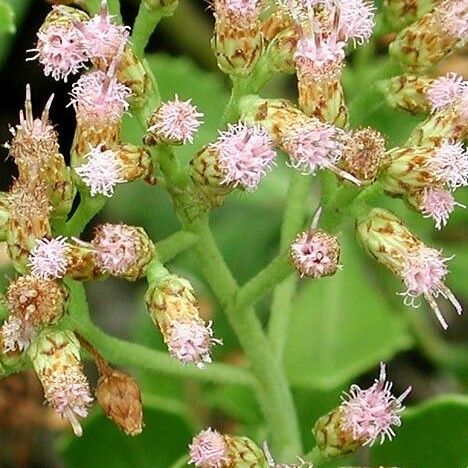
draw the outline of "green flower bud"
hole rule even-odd
[[[384,4],[385,10],[385,17],[389,24],[396,29],[400,30],[409,25],[433,9],[441,0],[385,0]]]
[[[400,75],[387,80],[384,85],[386,100],[390,107],[407,111],[414,114],[421,113],[428,113],[432,109],[426,93],[433,80],[433,79],[424,76],[408,75]]]

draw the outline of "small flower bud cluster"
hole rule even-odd
[[[211,362],[211,349],[214,344],[222,344],[222,341],[213,337],[212,322],[205,323],[200,316],[197,301],[193,293],[193,289],[189,282],[179,277],[172,275],[167,275],[151,284],[146,295],[146,303],[152,319],[161,331],[170,354],[184,364],[193,363],[200,368]]]
[[[436,300],[440,295],[451,302],[458,314],[462,314],[462,307],[445,283],[445,278],[448,272],[447,265],[448,258],[444,257],[441,252],[433,248],[428,247],[409,230],[397,216],[383,209],[374,208],[359,220],[357,226],[358,238],[367,252],[396,275],[404,282],[406,289],[403,293],[405,305],[419,307],[421,295],[426,300],[444,329],[448,328],[447,323],[441,312]]]
[[[381,363],[380,376],[370,388],[363,390],[357,385],[353,384],[348,392],[344,394],[342,405],[318,419],[313,431],[319,449],[325,456],[340,456],[351,452],[362,446],[371,446],[378,441],[382,444],[387,438],[391,440],[395,434],[393,427],[401,426],[400,414],[404,408],[402,403],[411,390],[411,386],[397,398],[391,393],[392,383],[386,380],[385,364]]]

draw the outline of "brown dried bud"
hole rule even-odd
[[[67,303],[68,293],[63,285],[52,279],[42,279],[27,275],[29,276],[22,276],[11,282],[6,293],[6,301],[9,308],[14,315],[22,320],[35,327],[47,325],[55,323],[64,313]]]
[[[109,368],[108,372],[104,373],[99,379],[96,394],[97,401],[104,411],[107,416],[121,429],[127,434],[133,436],[140,434],[143,426],[143,417],[140,388],[136,382],[128,375],[121,371]]]
[[[380,167],[382,162],[385,157],[385,140],[379,131],[368,127],[357,130],[347,141],[343,151],[341,161],[343,169],[354,176],[362,182],[373,182],[377,176]]]

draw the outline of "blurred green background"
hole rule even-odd
[[[410,385],[414,386],[396,440],[328,466],[360,465],[417,468],[465,468],[468,464],[468,359],[466,319],[455,316],[448,306],[444,311],[451,325],[445,333],[425,305],[408,311],[395,293],[403,290],[400,283],[364,255],[355,239],[351,219],[341,234],[343,271],[333,277],[314,282],[301,280],[289,331],[285,364],[297,405],[306,450],[314,445],[310,430],[316,418],[339,404],[339,395],[353,381],[367,386],[376,376],[379,361],[387,361],[389,377],[394,381],[396,395]],[[193,434],[207,426],[246,435],[261,443],[267,436],[253,392],[241,386],[219,386],[128,369],[142,386],[146,426],[142,435],[132,439],[122,434],[95,408],[84,427],[84,437],[77,439],[41,405],[40,391],[31,374],[14,377],[0,383],[0,466],[75,467],[136,467],[169,468],[184,455]],[[195,143],[181,149],[178,156],[187,160],[199,147],[216,136],[217,125],[229,95],[229,84],[218,71],[209,45],[212,22],[206,3],[195,0],[183,0],[175,16],[163,21],[148,46],[149,61],[159,81],[163,98],[191,98],[206,116]],[[37,62],[26,62],[26,50],[33,47],[35,34],[51,5],[44,0],[0,0],[0,142],[9,140],[8,125],[14,125],[23,102],[26,82],[32,84],[34,109],[39,112],[52,91],[56,96],[51,115],[58,128],[64,155],[69,149],[74,129],[72,108],[67,108],[70,85],[44,78]],[[254,194],[234,194],[212,216],[212,228],[225,258],[240,284],[252,277],[276,255],[282,216],[291,171],[281,161]],[[383,37],[351,54],[343,79],[354,125],[372,125],[385,134],[390,146],[402,143],[420,118],[389,110],[377,88],[378,66],[384,61],[388,39]],[[162,338],[149,319],[143,301],[145,282],[127,283],[116,279],[87,285],[93,320],[108,333],[163,350]],[[169,198],[162,188],[135,183],[120,187],[93,224],[103,221],[142,225],[154,240],[160,240],[179,229]],[[462,303],[467,296],[468,257],[466,211],[457,210],[441,233],[434,230],[431,222],[406,209],[401,201],[382,198],[378,205],[397,211],[426,242],[454,256],[448,283]],[[204,317],[215,321],[215,334],[224,339],[224,346],[216,348],[214,359],[240,365],[245,363],[239,345],[189,252],[170,263],[169,269],[186,277],[195,285]],[[269,83],[263,95],[274,97],[295,96],[294,79],[281,76]],[[7,191],[16,169],[2,149],[1,188]],[[124,138],[137,144],[142,137],[132,116],[126,116]],[[439,71],[454,70],[465,73],[468,59],[461,55],[442,64]],[[122,12],[126,24],[132,24],[139,1],[122,0]],[[320,195],[318,180],[305,203],[313,214]],[[269,296],[257,307],[261,320],[267,324]],[[3,284],[14,275],[5,258]],[[458,191],[457,201],[468,203],[468,191]],[[10,26],[8,5],[15,15]],[[88,240],[92,225],[83,236]]]

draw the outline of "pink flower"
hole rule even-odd
[[[443,25],[451,36],[457,37],[461,40],[465,40],[468,34],[468,0],[450,0],[450,2],[444,2],[440,7],[443,15],[444,21]]]
[[[401,403],[411,391],[411,387],[408,387],[403,394],[396,398],[391,392],[393,384],[386,380],[385,364],[381,363],[380,368],[380,376],[370,388],[363,390],[357,385],[352,385],[348,393],[345,393],[341,407],[342,417],[342,429],[352,433],[354,440],[358,441],[364,445],[372,446],[376,441],[380,439],[380,444],[384,442],[385,438],[392,439],[395,434],[392,426],[401,426],[400,414],[404,408]]]
[[[425,218],[431,218],[435,221],[436,229],[440,229],[446,225],[450,215],[455,208],[457,206],[465,208],[465,206],[455,201],[454,197],[449,191],[435,187],[430,187],[423,190],[420,209]]]
[[[186,321],[188,322],[172,321],[169,326],[167,342],[169,353],[184,364],[193,363],[199,368],[204,368],[206,363],[211,363],[210,349],[215,344],[222,344],[222,341],[213,337],[212,322],[205,325],[196,321]]]
[[[67,256],[70,247],[67,243],[67,238],[59,236],[59,237],[50,239],[44,238],[37,241],[36,245],[30,254],[28,261],[28,265],[31,269],[31,272],[33,276],[43,279],[52,278],[60,278],[64,276],[66,272],[68,263]]]
[[[82,42],[88,56],[92,61],[102,61],[108,67],[127,41],[129,34],[129,28],[124,26],[113,24],[112,21],[113,16],[110,15],[107,6],[107,0],[102,0],[101,9],[100,14],[96,15],[88,21],[83,23],[79,22],[75,25],[82,35]]]
[[[38,41],[35,49],[29,51],[37,53],[26,60],[33,60],[38,59],[40,63],[44,66],[44,74],[47,76],[51,75],[56,80],[62,79],[67,82],[69,75],[74,75],[87,66],[86,65],[88,58],[79,33],[76,29],[70,26],[49,25],[46,29],[42,29],[37,33]]]
[[[339,10],[339,27],[340,33],[346,41],[347,40],[352,39],[361,45],[370,39],[374,26],[375,7],[371,1],[363,0],[337,0],[336,2]]]
[[[276,154],[274,150],[273,143],[268,135],[267,131],[259,126],[248,126],[240,122],[234,125],[228,124],[228,131],[221,131],[217,140],[211,147],[219,153],[219,165],[225,176],[223,183],[236,187],[240,185],[248,190],[252,190],[257,187],[261,179],[265,174],[273,165]]]
[[[209,428],[196,435],[189,446],[189,452],[190,458],[189,463],[201,468],[222,468],[229,462],[228,453],[228,447],[222,435],[217,431]]]
[[[462,312],[462,307],[448,287],[445,285],[444,280],[448,272],[446,262],[451,258],[444,258],[438,250],[423,246],[413,252],[408,254],[402,259],[403,263],[401,275],[407,289],[404,293],[400,293],[405,297],[404,304],[419,308],[419,304],[416,300],[419,296],[423,295],[436,315],[443,328],[447,330],[448,326],[435,300],[440,294],[451,302],[459,316]]]
[[[306,174],[314,174],[319,170],[325,168],[330,169],[338,175],[358,185],[362,184],[358,179],[338,167],[337,164],[341,158],[345,143],[346,135],[344,131],[330,124],[326,124],[315,118],[311,118],[308,122],[295,126],[284,139],[282,143],[283,147],[290,157],[290,165]]]
[[[122,224],[104,224],[99,226],[96,230],[95,236],[92,242],[100,268],[104,271],[118,276],[127,272],[138,260],[140,253],[140,244],[135,235],[133,227]]]
[[[217,19],[226,19],[230,16],[234,18],[238,21],[246,22],[246,23],[254,21],[259,14],[260,6],[260,0],[216,0],[214,4],[215,8],[215,14]]]
[[[149,127],[148,131],[156,134],[158,140],[167,140],[168,142],[181,143],[193,142],[193,137],[199,127],[202,123],[199,119],[203,117],[203,113],[197,112],[197,107],[191,104],[191,99],[184,101],[180,101],[178,96],[176,95],[174,100],[162,103],[154,116],[155,124]]]
[[[131,90],[126,86],[118,81],[112,76],[100,71],[95,71],[84,75],[73,85],[71,93],[72,98],[71,103],[75,109],[78,119],[85,121],[95,125],[100,128],[107,123],[119,123],[124,113],[129,108],[128,99],[131,94]]]
[[[433,81],[427,91],[427,95],[432,107],[432,112],[435,112],[455,103],[463,94],[468,88],[468,82],[464,81],[463,77],[454,73],[449,73],[445,76],[442,76]]]
[[[441,182],[445,184],[453,190],[459,187],[466,186],[468,183],[468,153],[461,142],[455,143],[448,141],[444,141],[427,163],[430,170]]]
[[[86,162],[75,168],[75,171],[89,188],[91,196],[99,194],[109,197],[113,196],[115,186],[120,183],[124,183],[125,179],[120,175],[122,168],[113,150],[104,149],[102,144],[97,147],[91,148],[90,152],[86,155]]]
[[[3,347],[3,352],[8,353],[17,351],[22,352],[28,348],[35,335],[35,329],[30,324],[26,323],[15,315],[10,315],[4,322],[0,330],[1,339]]]

